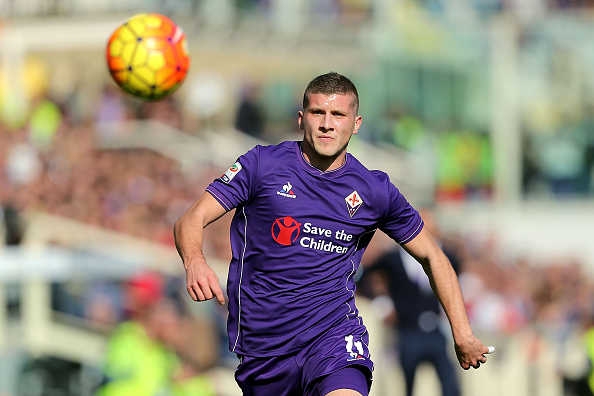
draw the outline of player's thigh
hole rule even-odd
[[[316,340],[305,350],[298,354],[298,362],[303,365],[303,382],[306,396],[323,395],[335,390],[346,389],[357,391],[364,396],[368,394],[371,383],[373,364],[371,360],[368,347],[368,337],[366,328],[357,321],[351,321],[339,325],[333,328]],[[331,387],[325,386],[331,383]]]
[[[301,370],[296,363],[294,354],[289,356],[271,357],[263,358],[244,356],[235,372],[235,378],[237,383],[241,389],[244,396],[295,396],[302,395],[303,391],[301,387]]]
[[[347,389],[340,389],[338,390],[333,391],[322,396],[363,396],[358,392],[353,390]]]
[[[331,395],[336,396],[367,396],[369,390],[368,383],[369,385],[366,369],[365,367],[348,366],[319,379],[318,380],[315,387],[314,395],[319,396]]]

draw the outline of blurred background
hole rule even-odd
[[[332,70],[349,76],[359,88],[363,126],[348,148],[369,168],[385,170],[413,205],[430,209],[437,221],[441,242],[457,255],[460,278],[472,326],[480,339],[498,349],[481,370],[458,373],[463,394],[531,396],[588,395],[594,345],[590,331],[594,317],[594,72],[594,2],[583,0],[0,0],[0,233],[4,242],[0,247],[0,396],[76,395],[155,394],[133,388],[105,391],[105,378],[143,361],[149,379],[166,372],[159,395],[239,395],[233,376],[237,358],[228,352],[225,330],[226,309],[211,302],[196,304],[187,296],[183,269],[174,247],[172,225],[213,180],[253,145],[300,139],[296,119],[305,86],[315,76]],[[191,70],[182,87],[166,100],[148,104],[123,95],[113,85],[105,65],[105,46],[110,35],[125,19],[139,12],[156,12],[169,16],[185,30],[191,53]],[[404,382],[398,366],[395,329],[384,322],[386,308],[373,296],[361,294],[358,305],[371,333],[371,347],[376,365],[372,395],[403,395]],[[224,285],[229,257],[229,213],[206,230],[205,253]],[[433,367],[422,366],[417,376],[415,395],[440,395]],[[382,235],[377,235],[363,260],[363,270],[394,245]]]

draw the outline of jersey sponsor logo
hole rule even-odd
[[[329,230],[331,229],[316,226],[309,222],[301,223],[289,216],[276,219],[273,223],[271,229],[271,233],[274,240],[278,243],[285,246],[289,246],[296,242],[301,233],[306,234],[299,239],[298,245],[304,248],[312,249],[330,253],[343,254],[347,252],[349,247],[335,242],[337,241],[350,243],[355,240],[353,235],[345,232],[343,229],[337,230]]]
[[[293,187],[290,182],[287,182],[282,188],[282,190],[277,191],[277,194],[284,197],[293,198],[293,199],[297,197],[296,196],[294,192],[292,190]]]
[[[227,184],[241,171],[242,167],[240,163],[236,161],[221,177],[222,181]]]
[[[289,246],[299,237],[300,231],[301,223],[299,223],[289,216],[276,219],[272,226],[271,231],[273,239],[278,243],[285,246]]]
[[[345,198],[345,199],[350,217],[354,217],[353,216],[362,205],[363,204],[363,200],[356,190],[355,190]]]

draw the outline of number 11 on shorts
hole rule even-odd
[[[350,360],[354,360],[362,358],[364,353],[363,348],[361,341],[359,341],[353,342],[353,335],[347,335],[349,336],[345,336],[346,345],[346,349],[348,353],[349,353],[351,358]],[[357,352],[353,351],[353,345],[357,350]]]

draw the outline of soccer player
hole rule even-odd
[[[423,224],[423,220],[383,172],[369,170],[346,151],[351,136],[359,131],[362,119],[358,114],[359,101],[356,87],[348,78],[333,72],[314,78],[307,86],[297,121],[303,133],[303,141],[288,141],[277,145],[257,146],[241,156],[222,176],[211,183],[204,194],[179,218],[174,227],[175,241],[187,274],[187,289],[193,300],[202,301],[216,298],[220,304],[226,303],[216,275],[208,265],[202,251],[203,229],[235,207],[231,228],[232,257],[227,284],[229,305],[228,332],[231,351],[237,354],[240,362],[234,376],[244,395],[257,396],[329,395],[334,396],[367,395],[371,384],[373,365],[369,355],[367,331],[355,305],[355,283],[353,278],[363,254],[375,231],[380,229],[401,245],[423,266],[451,324],[457,357],[463,369],[477,368],[486,361],[487,347],[472,334],[458,281],[450,263]]]

